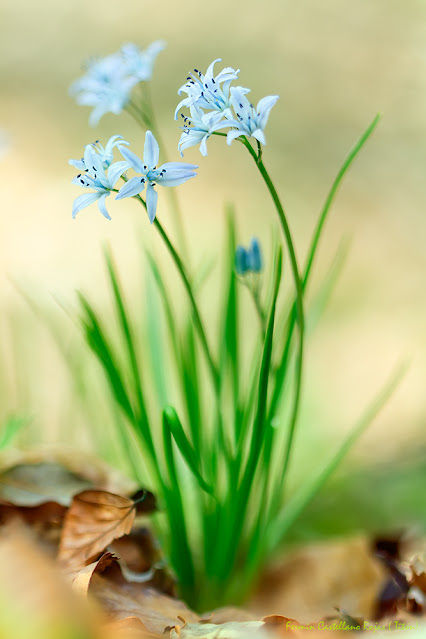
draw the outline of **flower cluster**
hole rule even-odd
[[[104,114],[108,112],[119,114],[128,103],[134,86],[140,82],[150,80],[152,76],[153,66],[158,53],[164,49],[166,45],[161,41],[156,41],[143,51],[133,44],[126,44],[116,53],[101,59],[95,59],[88,62],[85,74],[71,85],[70,94],[75,97],[76,101],[79,105],[93,106],[89,121],[92,126],[96,125]]]
[[[257,238],[252,238],[249,248],[247,249],[239,245],[236,250],[235,255],[235,270],[238,275],[243,276],[249,273],[260,273],[263,267],[263,261],[259,242]]]
[[[159,146],[151,131],[147,131],[145,138],[143,161],[126,147],[129,143],[118,135],[111,137],[105,148],[97,142],[86,146],[83,158],[79,160],[70,160],[69,163],[81,172],[73,179],[73,183],[84,188],[89,188],[93,190],[76,198],[73,205],[72,214],[74,218],[78,212],[97,201],[99,209],[107,219],[111,219],[106,209],[105,200],[114,190],[117,200],[138,195],[146,188],[146,206],[148,217],[151,223],[155,220],[158,195],[154,187],[158,184],[165,187],[172,187],[180,185],[196,175],[195,170],[198,166],[181,162],[169,162],[157,167],[159,156]],[[116,146],[125,160],[113,163],[113,150]],[[130,168],[140,175],[128,179],[125,174]],[[120,177],[125,182],[118,191],[115,186]]]
[[[182,157],[184,149],[200,144],[200,151],[203,156],[207,155],[207,149],[206,142],[211,135],[222,129],[228,128],[227,139],[228,144],[240,136],[254,137],[260,144],[266,144],[264,131],[271,110],[279,97],[275,95],[266,97],[260,100],[256,107],[245,97],[251,90],[239,86],[231,88],[231,83],[238,78],[239,71],[228,67],[224,69],[215,77],[214,72],[214,64],[220,60],[220,57],[211,63],[205,74],[196,69],[188,76],[187,81],[178,91],[179,96],[183,93],[187,95],[178,105],[175,112],[175,120],[182,108],[188,108],[191,114],[186,116],[181,113],[184,123],[183,132],[179,141],[178,148]]]

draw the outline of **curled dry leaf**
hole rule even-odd
[[[107,569],[117,562],[117,558],[112,553],[108,552],[102,555],[100,559],[90,564],[77,572],[72,581],[73,590],[78,593],[84,596],[87,596],[92,578],[96,572],[96,574],[102,574]],[[117,565],[117,569],[119,572],[119,568]]]
[[[103,491],[88,490],[76,495],[65,517],[59,549],[58,558],[61,563],[70,566],[84,566],[89,560],[102,552],[114,540],[130,532],[135,516],[134,502],[127,498]]]

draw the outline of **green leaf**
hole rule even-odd
[[[188,539],[187,529],[185,521],[184,511],[182,497],[174,459],[172,440],[172,431],[170,427],[170,418],[174,415],[169,415],[170,409],[163,410],[163,441],[166,464],[169,478],[168,482],[162,480],[166,514],[169,520],[169,528],[171,532],[168,539],[170,547],[170,558],[173,566],[179,576],[180,584],[182,589],[188,588],[190,593],[194,583],[194,565]]]
[[[148,334],[147,347],[150,353],[151,365],[151,378],[155,387],[158,400],[160,407],[163,408],[167,402],[167,390],[168,386],[165,373],[168,369],[165,348],[165,342],[162,329],[163,329],[162,315],[160,311],[159,296],[158,288],[153,281],[153,277],[147,277],[146,296],[146,302],[144,312],[146,316],[147,336]]]
[[[171,301],[164,280],[158,267],[153,257],[150,253],[147,253],[147,259],[157,285],[164,308],[168,328],[177,365],[179,365],[180,360],[180,356],[178,344],[178,339],[176,327],[176,322]]]
[[[194,334],[191,321],[186,328],[185,337],[182,341],[181,346],[181,364],[180,368],[183,385],[184,399],[186,404],[191,433],[195,449],[200,455],[200,446],[202,442],[202,421],[200,403],[200,382],[198,374],[198,368],[196,355]]]
[[[208,494],[213,495],[215,490],[204,480],[200,471],[196,453],[194,449],[187,438],[181,423],[174,408],[169,406],[164,409],[163,414],[163,434],[165,443],[166,461],[171,464],[173,475],[172,479],[177,482],[176,472],[173,459],[173,452],[171,448],[171,436],[172,436],[182,456],[202,489]]]
[[[319,491],[337,467],[356,441],[377,415],[397,387],[406,371],[406,366],[400,366],[393,375],[347,436],[336,452],[313,481],[305,484],[290,500],[283,508],[272,528],[268,542],[268,551],[272,552],[279,544],[288,529]]]
[[[223,310],[224,323],[221,332],[222,337],[221,369],[228,364],[230,368],[233,389],[234,403],[236,407],[238,400],[238,381],[239,377],[238,364],[238,313],[237,290],[234,266],[236,243],[235,214],[233,210],[229,207],[227,221],[227,254],[225,282]]]
[[[117,361],[110,344],[104,333],[99,320],[94,310],[83,294],[79,293],[79,299],[85,313],[85,316],[80,320],[85,333],[86,340],[91,349],[97,357],[105,372],[114,396],[117,402],[121,407],[130,421],[134,423],[135,417],[131,403],[127,394]]]
[[[0,433],[0,450],[6,448],[12,441],[21,428],[28,425],[31,420],[27,417],[9,416],[5,421],[2,426]]]
[[[218,550],[215,559],[216,568],[219,578],[225,579],[232,569],[235,556],[234,544],[240,538],[244,523],[256,469],[262,454],[262,449],[264,443],[266,408],[274,329],[276,305],[281,280],[282,264],[282,250],[279,246],[275,263],[274,290],[272,302],[268,320],[260,370],[256,409],[250,444],[250,448],[247,461],[243,470],[237,490],[231,488],[230,504],[228,504],[230,522],[224,532],[224,538],[217,546]]]
[[[311,242],[310,248],[308,252],[304,274],[302,282],[302,289],[305,294],[314,259],[316,255],[319,242],[330,209],[343,178],[356,157],[368,139],[375,129],[382,115],[378,113],[369,126],[350,151],[338,173],[329,192],[319,217]],[[276,375],[272,397],[269,412],[268,419],[271,420],[274,416],[280,398],[281,390],[284,384],[288,368],[289,355],[293,333],[297,317],[296,306],[296,302],[294,302],[289,318],[289,324],[280,362]]]

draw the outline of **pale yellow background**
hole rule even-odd
[[[2,0],[0,7],[0,59],[1,77],[0,128],[7,132],[10,147],[0,161],[0,284],[3,415],[22,406],[34,416],[41,438],[80,441],[88,425],[82,415],[61,429],[64,412],[73,406],[66,369],[56,346],[11,285],[10,277],[62,321],[64,344],[72,327],[52,297],[75,308],[74,290],[80,287],[103,304],[106,296],[100,244],[110,241],[128,291],[137,294],[140,278],[138,229],[142,231],[146,245],[154,247],[165,265],[169,264],[142,210],[133,202],[107,202],[113,221],[108,223],[93,205],[71,220],[72,201],[81,191],[70,183],[74,173],[67,160],[81,156],[84,144],[119,133],[132,142],[133,151],[142,153],[143,136],[128,116],[105,116],[96,130],[88,127],[89,108],[76,106],[66,92],[87,57],[112,53],[124,42],[133,41],[142,47],[159,38],[167,41],[168,47],[158,58],[152,83],[154,101],[171,160],[177,160],[178,123],[173,121],[178,89],[193,66],[204,70],[213,58],[221,56],[224,65],[241,69],[240,84],[251,87],[253,102],[268,94],[280,94],[266,131],[265,161],[282,195],[296,239],[298,257],[302,261],[318,211],[348,149],[379,110],[385,114],[377,132],[357,160],[335,202],[322,245],[318,271],[324,275],[343,234],[352,238],[351,253],[327,311],[308,344],[305,421],[316,439],[324,431],[345,431],[401,358],[411,359],[410,371],[391,402],[356,451],[373,459],[383,451],[396,451],[424,428],[426,367],[426,3],[414,0],[289,0],[230,2],[149,2],[123,0],[119,2],[42,0],[38,2]],[[209,140],[209,156],[204,160],[195,147],[185,154],[185,161],[199,163],[199,176],[179,189],[195,265],[206,253],[213,256],[221,253],[225,202],[236,202],[242,243],[258,233],[268,252],[275,212],[248,156],[237,142],[229,149],[222,139]],[[203,299],[206,318],[216,306],[215,270]],[[174,226],[160,191],[158,216],[170,230]]]

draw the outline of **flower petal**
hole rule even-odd
[[[276,94],[275,96],[268,96],[260,100],[257,106],[257,113],[259,114],[258,119],[258,128],[263,129],[265,128],[271,110],[279,98]]]
[[[145,178],[137,176],[132,178],[125,184],[121,188],[116,196],[115,200],[119,200],[128,197],[132,197],[140,193],[144,190],[145,186]]]
[[[81,195],[74,200],[72,211],[72,216],[74,219],[78,212],[87,207],[96,201],[101,197],[101,193],[87,193],[82,195]]]
[[[139,173],[145,173],[144,164],[141,159],[128,149],[126,147],[118,146],[118,148],[123,157],[127,160],[130,166],[134,170]]]
[[[172,173],[172,172],[165,177],[161,177],[157,178],[156,182],[162,186],[167,187],[172,187],[181,185],[189,179],[198,175],[192,171],[182,171],[180,172],[176,172]]]
[[[231,145],[232,141],[237,138],[241,136],[247,134],[243,131],[239,130],[231,130],[233,131],[229,131],[227,135],[227,144],[230,145]]]
[[[112,151],[114,147],[119,145],[120,144],[125,145],[129,145],[129,142],[125,141],[121,135],[115,135],[111,137],[110,138],[107,143],[105,149],[105,155],[109,155]]]
[[[217,58],[210,64],[206,72],[205,77],[207,79],[211,79],[213,76],[214,67],[215,63],[221,61],[221,58]]]
[[[130,167],[128,161],[120,161],[111,165],[108,169],[107,175],[109,184],[111,188],[114,188],[116,182],[121,175]]]
[[[210,137],[208,133],[202,138],[200,146],[200,152],[205,158],[208,154],[207,149],[207,139]]]
[[[151,131],[147,131],[145,136],[144,155],[143,157],[144,163],[150,170],[158,164],[159,156],[159,148],[158,144],[153,135]]]
[[[76,160],[70,159],[69,162],[70,165],[74,167],[78,170],[80,171],[84,171],[86,167],[85,166],[84,159]]]
[[[266,145],[266,140],[263,131],[259,128],[258,127],[251,135],[251,136],[258,140],[261,144]]]
[[[98,202],[98,207],[99,209],[102,214],[106,219],[111,220],[111,217],[110,217],[106,208],[105,201],[106,197],[110,195],[110,193],[105,193],[105,194],[101,196]]]
[[[160,170],[158,171],[167,170],[167,172],[175,170],[188,170],[192,171],[198,169],[198,165],[188,164],[190,163],[178,162],[168,162],[164,164],[157,170]]]
[[[158,194],[155,190],[153,185],[149,182],[147,186],[146,201],[148,217],[152,224],[155,218],[157,206]]]

